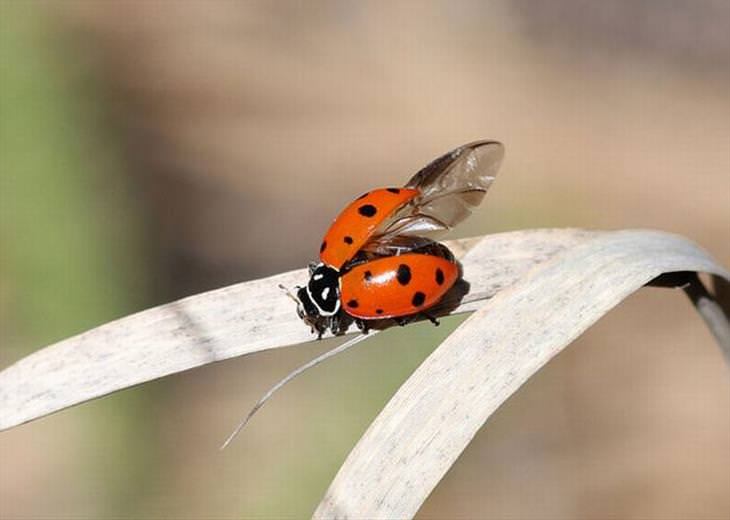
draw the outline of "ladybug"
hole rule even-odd
[[[320,338],[328,329],[335,335],[344,333],[353,321],[364,333],[378,320],[393,320],[402,325],[415,318],[425,317],[438,324],[429,312],[454,285],[460,276],[459,267],[450,250],[434,240],[465,219],[481,201],[495,177],[504,154],[504,145],[495,141],[477,141],[457,148],[436,159],[421,170],[401,188],[379,188],[364,194],[348,205],[335,219],[321,242],[319,260],[309,264],[310,279],[306,286],[296,288],[297,314]]]

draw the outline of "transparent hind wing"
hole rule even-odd
[[[477,141],[460,147],[434,160],[409,180],[405,187],[419,190],[420,194],[382,223],[377,231],[363,249],[371,251],[390,251],[390,254],[403,254],[402,242],[393,238],[402,236],[425,237],[432,239],[439,237],[467,218],[476,206],[480,204],[496,175],[504,155],[504,148],[501,143],[494,141]]]
[[[476,141],[457,148],[436,159],[423,168],[406,183],[405,188],[419,189],[424,201],[465,191],[478,190],[485,192],[494,180],[504,155],[504,146],[498,141]]]
[[[386,256],[395,256],[418,251],[430,252],[438,244],[432,240],[423,236],[401,235],[390,234],[386,236],[382,236],[377,240],[369,240],[361,250],[367,255]]]

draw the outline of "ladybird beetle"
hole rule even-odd
[[[428,312],[438,303],[459,278],[459,268],[450,250],[434,240],[465,219],[481,201],[495,177],[504,154],[504,145],[495,141],[477,141],[460,147],[436,159],[421,170],[401,188],[383,188],[370,191],[352,202],[336,217],[321,242],[319,262],[310,263],[310,279],[306,286],[296,288],[297,314],[320,337],[329,329],[335,335],[344,333],[353,320],[364,333],[375,320],[393,319],[400,325],[415,317],[424,316],[439,324]]]

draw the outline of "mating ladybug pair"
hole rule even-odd
[[[495,177],[504,154],[503,144],[493,141],[478,141],[460,147],[438,158],[422,169],[402,188],[384,188],[371,191],[356,199],[339,214],[325,235],[320,247],[320,261],[310,263],[310,280],[306,286],[298,288],[296,295],[298,316],[320,336],[329,329],[335,335],[344,333],[353,321],[364,333],[378,320],[392,319],[401,325],[422,315],[437,324],[430,312],[459,279],[460,269],[448,247],[433,241],[466,218],[481,201]]]

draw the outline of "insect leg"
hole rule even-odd
[[[367,334],[369,332],[370,328],[369,324],[368,324],[367,320],[357,319],[355,319],[355,323],[358,328],[363,334]]]
[[[438,326],[441,324],[440,323],[436,318],[429,314],[424,312],[421,312],[420,315],[424,317],[434,324],[434,326]]]
[[[329,327],[335,336],[343,334],[345,331],[346,327],[343,321],[339,315],[333,315],[329,320]]]

